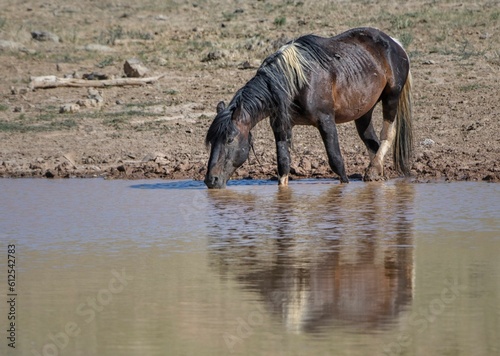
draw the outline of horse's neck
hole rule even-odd
[[[270,105],[261,101],[257,103],[253,102],[247,102],[241,101],[235,110],[240,110],[240,122],[249,125],[250,129],[254,127],[261,121],[270,116],[271,112]]]
[[[235,98],[236,110],[240,110],[249,122],[251,128],[264,119],[270,116],[275,109],[273,102],[274,100],[273,93],[269,92],[267,81],[262,77],[257,75],[249,81],[238,93]]]

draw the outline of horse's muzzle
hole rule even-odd
[[[210,175],[212,174],[207,174],[204,181],[206,185],[209,189],[224,189],[226,186],[226,180],[218,176]]]

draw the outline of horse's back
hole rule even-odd
[[[342,57],[342,53],[349,58],[360,57],[362,61],[366,61],[378,64],[384,67],[384,70],[389,76],[388,80],[392,84],[402,86],[406,80],[406,77],[409,70],[409,59],[407,54],[401,44],[396,40],[380,30],[368,27],[362,27],[349,30],[334,37],[329,38],[330,47],[335,53],[337,57]],[[398,78],[398,73],[405,74]]]
[[[375,104],[387,93],[403,86],[409,69],[406,54],[400,45],[388,35],[377,29],[364,27],[353,29],[329,38],[314,36],[308,36],[307,41],[314,41],[314,46],[320,46],[328,54],[330,61],[326,72],[320,71],[312,72],[311,83],[323,83],[326,78],[333,84],[327,88],[313,85],[315,96],[325,98],[331,96],[335,113],[335,121],[339,123],[351,121],[357,119],[372,109]],[[314,113],[314,105],[308,109]]]

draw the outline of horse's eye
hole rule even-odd
[[[234,137],[229,137],[227,140],[227,144],[231,144],[234,140]]]

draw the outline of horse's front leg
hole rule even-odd
[[[322,137],[327,153],[331,169],[337,174],[338,174],[342,183],[348,183],[349,181],[345,171],[344,161],[340,151],[340,147],[338,139],[338,135],[333,115],[320,115],[320,118],[318,120],[318,128]]]
[[[290,171],[290,149],[291,145],[292,133],[291,129],[285,130],[273,126],[273,130],[275,138],[277,153],[278,177],[280,186],[288,186],[288,178]]]

